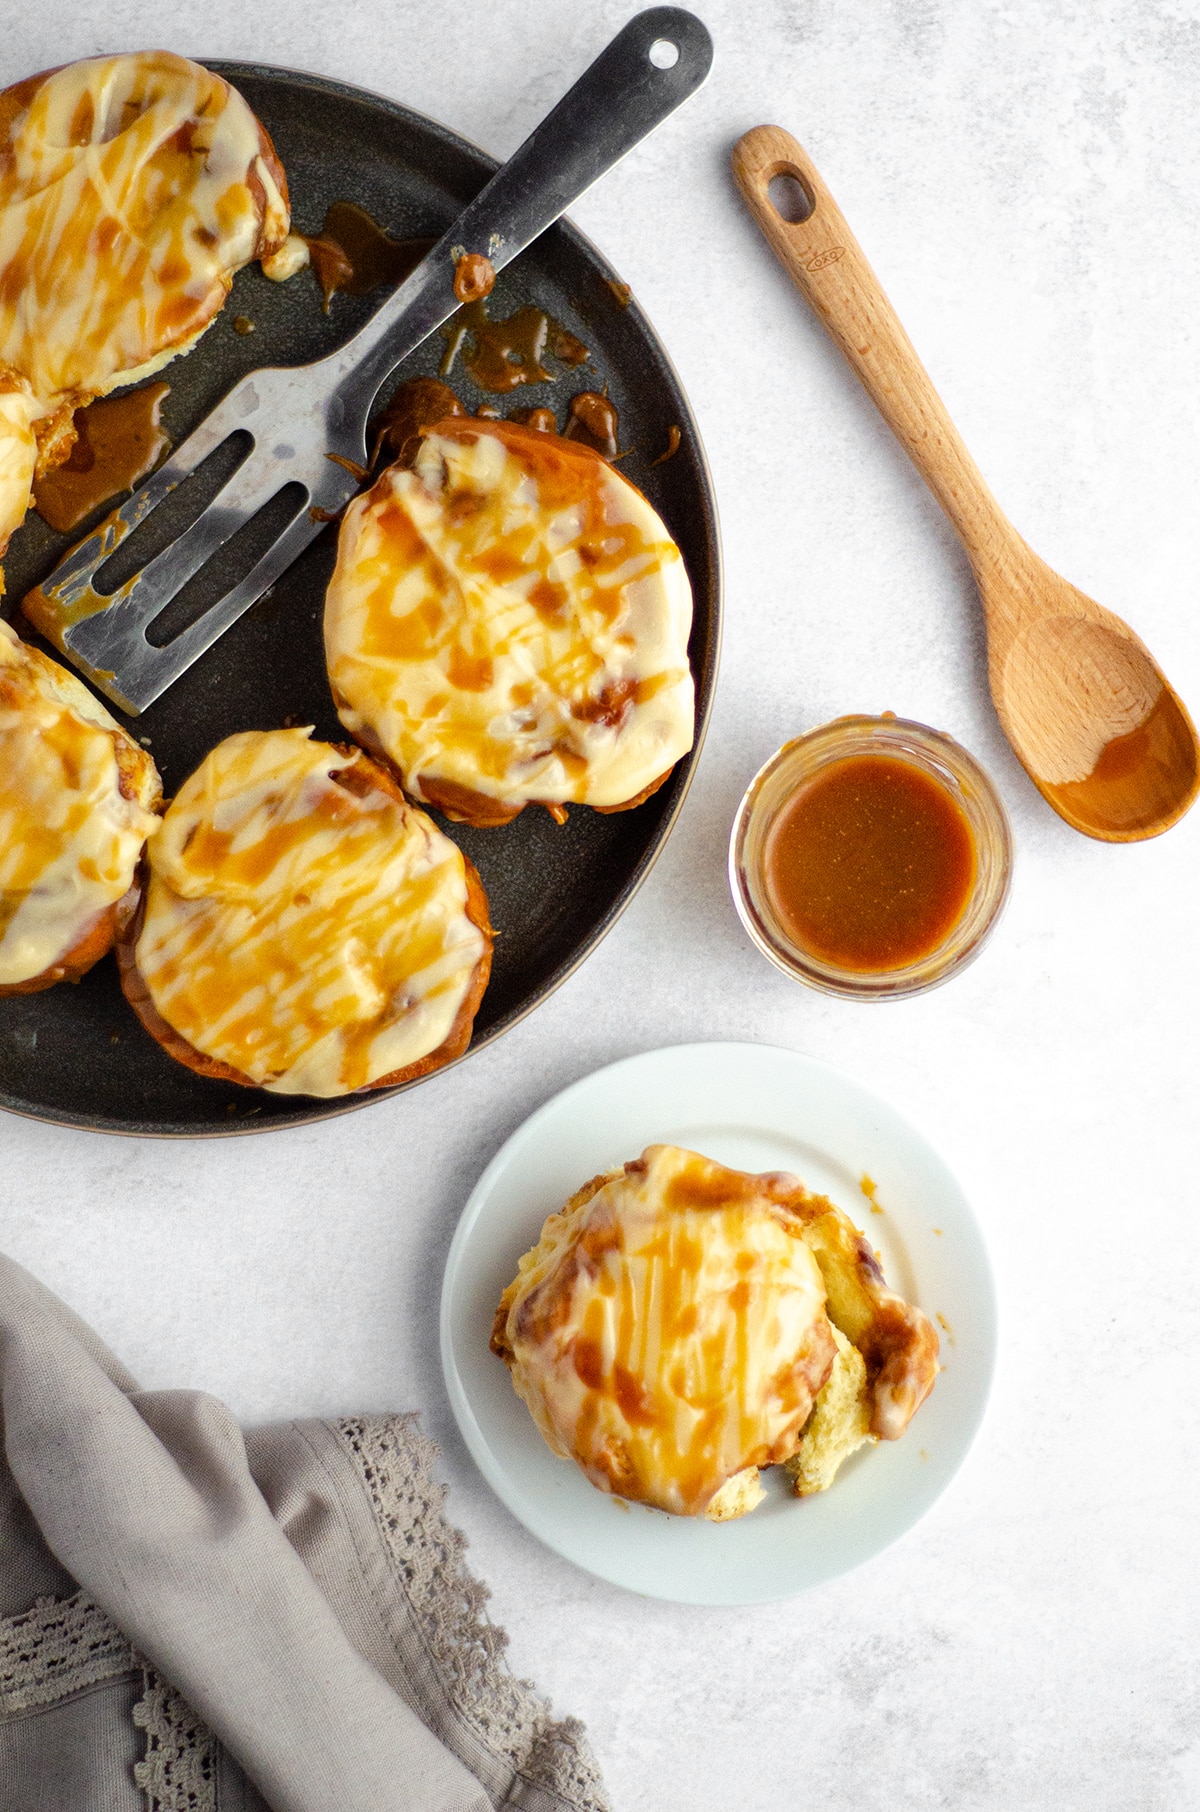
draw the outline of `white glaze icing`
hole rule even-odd
[[[283,244],[274,252],[262,260],[263,273],[272,280],[279,282],[286,281],[310,264],[311,256],[308,238],[298,234],[289,234]]]
[[[575,1460],[599,1488],[679,1514],[700,1513],[725,1482],[748,1467],[771,1464],[790,1456],[835,1355],[821,1274],[796,1218],[757,1179],[673,1146],[653,1146],[582,1204],[547,1222],[542,1244],[524,1260],[505,1323],[514,1383],[552,1449]]]
[[[53,661],[21,642],[6,623],[0,621],[0,986],[28,981],[46,972],[78,943],[94,920],[128,891],[144,841],[160,823],[150,807],[160,791],[154,765],[140,750],[126,768],[139,767],[138,798],[127,798],[121,791],[116,742],[129,740],[82,684]]]
[[[507,424],[462,418],[444,423],[425,437],[413,471],[394,465],[345,514],[325,615],[326,656],[340,716],[352,733],[384,749],[418,799],[425,779],[447,781],[511,806],[531,800],[623,805],[664,773],[692,746],[694,703],[687,648],[692,612],[691,590],[679,551],[647,500],[592,450]]]
[[[236,734],[219,745],[180,789],[152,846],[145,918],[136,949],[137,966],[157,1011],[190,1045],[274,1092],[334,1096],[365,1086],[436,1051],[450,1034],[487,943],[467,914],[467,877],[461,852],[426,816],[373,786],[361,798],[338,781],[361,758],[309,740],[309,729]]]
[[[11,535],[23,520],[28,507],[36,465],[37,445],[32,426],[37,414],[37,406],[27,383],[12,374],[0,373],[0,558],[6,549]],[[0,596],[3,592],[3,579],[0,575]]]

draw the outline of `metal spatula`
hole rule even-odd
[[[395,367],[455,311],[454,268],[463,251],[485,253],[495,270],[503,268],[702,83],[712,62],[712,42],[702,22],[686,11],[665,5],[644,11],[629,22],[371,319],[337,353],[305,366],[260,369],[246,376],[124,505],[66,554],[49,578],[22,601],[25,615],[93,684],[126,713],[140,714],[262,595],[361,486],[368,418],[379,390]],[[120,544],[205,460],[234,435],[250,436],[251,450],[190,527],[123,583],[105,595],[95,581]],[[287,486],[290,494],[274,539],[244,576],[163,647],[152,644],[146,632],[192,577]]]

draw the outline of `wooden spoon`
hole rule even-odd
[[[1069,584],[1031,550],[997,505],[837,205],[801,145],[783,129],[764,125],[747,133],[733,149],[733,171],[742,195],[778,258],[822,320],[930,488],[963,543],[979,589],[987,625],[990,688],[999,719],[1014,750],[1042,795],[1070,825],[1098,839],[1124,843],[1158,835],[1180,819],[1200,791],[1200,748],[1191,718],[1145,646],[1124,621]],[[783,185],[782,212],[769,189],[779,176],[792,181]]]

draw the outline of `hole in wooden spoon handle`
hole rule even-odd
[[[767,196],[775,211],[784,222],[790,225],[801,224],[810,218],[815,208],[815,199],[800,175],[793,168],[776,170],[767,183]]]

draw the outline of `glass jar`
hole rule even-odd
[[[755,945],[784,972],[824,992],[865,1000],[891,999],[921,993],[944,982],[976,956],[997,921],[1009,893],[1012,863],[1012,840],[1007,818],[992,782],[972,756],[949,737],[926,726],[887,715],[842,717],[783,746],[763,767],[748,787],[734,822],[729,855],[730,884],[738,914]],[[779,816],[823,771],[835,764],[862,756],[885,756],[915,769],[945,792],[967,822],[974,845],[974,872],[963,907],[940,941],[913,959],[895,966],[845,967],[802,947],[773,904],[767,878],[768,841]]]

